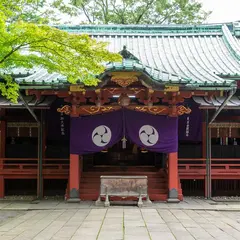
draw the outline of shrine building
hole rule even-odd
[[[98,200],[101,176],[147,176],[149,200],[176,202],[189,195],[210,197],[222,195],[227,196],[240,194],[240,96],[238,86],[240,79],[240,23],[190,25],[98,25],[58,26],[58,28],[73,34],[87,34],[99,41],[109,42],[108,50],[122,55],[122,62],[113,62],[105,63],[105,71],[99,75],[99,85],[95,87],[86,87],[79,83],[71,85],[64,76],[38,68],[12,71],[13,77],[20,86],[19,102],[14,104],[0,96],[0,198],[12,195],[33,195],[40,199],[45,196],[60,195],[69,201],[90,200]]]

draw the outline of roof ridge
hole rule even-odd
[[[178,24],[150,25],[55,25],[56,28],[70,32],[75,32],[92,34],[103,33],[107,34],[111,33],[114,34],[119,33],[123,34],[130,33],[140,34],[143,33],[147,34],[166,33],[195,33],[193,34],[202,33],[222,33],[222,29],[223,23],[218,23],[216,24],[187,24],[183,25]],[[226,23],[230,30],[233,31],[233,23]]]

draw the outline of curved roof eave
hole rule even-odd
[[[234,81],[240,79],[240,62],[238,59],[240,56],[240,41],[236,34],[240,32],[240,25],[229,23],[225,25],[220,24],[184,25],[153,25],[143,26],[133,25],[129,26],[123,25],[103,25],[57,26],[61,29],[69,32],[80,33],[87,33],[99,41],[105,41],[110,43],[108,49],[110,52],[119,52],[124,45],[139,59],[138,63],[122,65],[117,63],[112,63],[106,66],[106,71],[140,71],[148,80],[151,79],[153,84],[163,84],[167,83],[178,84],[185,84],[186,87],[193,88],[235,88]],[[67,79],[59,74],[49,74],[43,69],[39,69],[36,73],[31,73],[26,77],[15,79],[22,86],[58,86],[68,85]]]

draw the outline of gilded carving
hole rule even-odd
[[[107,88],[103,90],[111,94],[115,94],[115,92],[119,89],[117,88]]]
[[[139,112],[143,112],[152,114],[156,115],[165,114],[168,112],[168,107],[166,106],[151,106],[153,107],[145,106],[129,106],[128,108]]]
[[[110,112],[115,111],[121,109],[121,106],[78,106],[76,110],[78,115],[92,115]],[[169,107],[167,106],[141,106],[131,105],[126,107],[129,109],[134,110],[136,110],[135,111],[148,113],[156,115],[165,115],[169,114]],[[189,114],[191,113],[191,109],[182,105],[177,107],[177,115]],[[64,105],[63,107],[57,109],[57,112],[63,113],[69,116],[72,112],[72,107],[68,105]]]
[[[152,89],[148,89],[149,94],[153,94],[154,92],[154,90]]]
[[[173,85],[165,85],[164,91],[167,92],[178,92],[179,90],[179,86]]]
[[[86,89],[82,87],[84,86],[82,85],[70,85],[70,92],[83,92],[83,95],[86,91]]]
[[[111,81],[116,82],[119,86],[124,87],[126,87],[130,85],[134,82],[138,81],[138,77],[139,73],[133,72],[113,72],[112,74]]]
[[[116,110],[117,110],[116,107],[110,106],[92,106],[90,107],[79,107],[81,114],[87,115],[86,114],[86,113],[90,115],[98,114],[101,113],[105,113],[110,112]],[[119,108],[117,107],[119,110],[120,106]]]
[[[129,88],[130,91],[133,91],[134,94],[137,95],[141,92],[145,92],[145,89],[141,88]]]
[[[177,107],[177,112],[179,116],[180,114],[180,116],[184,114],[190,114],[191,113],[191,109],[188,107],[186,107],[182,105],[178,106]]]
[[[62,107],[57,109],[57,112],[63,113],[67,115],[70,115],[71,111],[71,106],[67,105],[65,105]]]
[[[105,113],[117,110],[121,108],[120,106],[80,106],[76,108],[77,115],[93,115],[103,113]],[[57,112],[63,113],[67,115],[69,115],[73,112],[73,108],[72,107],[68,105],[64,105],[63,107],[57,109]]]
[[[101,93],[101,89],[96,89],[95,92],[96,94],[100,94]]]

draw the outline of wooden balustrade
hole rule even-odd
[[[211,173],[212,179],[218,179],[220,178],[225,179],[229,178],[230,179],[240,179],[240,158],[226,158],[222,159],[216,158],[211,158]],[[178,166],[180,178],[185,179],[203,179],[206,175],[206,158],[191,159],[181,158],[180,157]]]
[[[0,175],[7,176],[15,175],[13,176],[21,175],[25,175],[27,176],[32,175],[36,177],[37,177],[38,169],[38,159],[36,158],[0,158]],[[44,157],[42,166],[43,170],[43,177],[46,178],[50,178],[54,177],[61,178],[61,176],[65,178],[67,178],[69,173],[69,162],[68,164],[69,159],[61,158],[63,159],[57,158],[45,158]]]
[[[31,175],[35,177],[37,176],[38,168],[38,158],[0,158],[0,175],[7,176],[16,175],[24,175],[28,176]],[[212,178],[219,178],[240,179],[240,158],[226,158],[222,159],[216,158],[211,158],[211,170]],[[185,179],[203,179],[206,175],[206,158],[179,158],[178,162],[179,162],[178,166],[180,178]],[[69,173],[69,159],[65,158],[43,158],[43,177],[46,178],[60,178],[62,177],[67,178]]]

